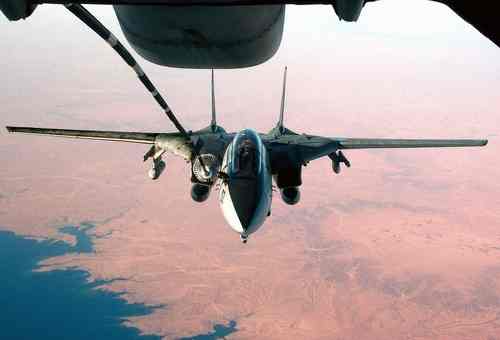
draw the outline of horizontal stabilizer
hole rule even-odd
[[[89,139],[98,140],[117,141],[148,144],[154,144],[156,138],[158,134],[156,133],[130,132],[108,131],[84,130],[56,129],[27,127],[17,127],[7,126],[6,128],[8,132],[15,133],[46,135],[70,138]]]
[[[339,149],[360,149],[383,148],[420,148],[449,147],[467,147],[484,146],[487,144],[488,140],[462,139],[370,139],[348,138],[340,139],[336,139],[339,145]]]

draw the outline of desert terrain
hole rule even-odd
[[[274,195],[272,215],[245,246],[224,222],[215,194],[204,204],[193,203],[189,195],[189,167],[184,161],[167,155],[167,169],[157,182],[146,177],[149,164],[141,162],[146,146],[94,141],[78,141],[0,133],[0,230],[43,241],[61,240],[74,245],[79,239],[61,228],[69,225],[88,234],[92,246],[85,251],[75,251],[43,259],[41,272],[77,268],[88,273],[88,281],[105,282],[95,289],[120,293],[128,303],[161,306],[143,315],[125,317],[125,324],[142,332],[170,339],[186,338],[269,339],[483,339],[500,340],[500,93],[500,50],[469,27],[456,23],[457,32],[417,33],[412,41],[382,32],[364,33],[362,28],[338,28],[331,33],[323,31],[335,24],[315,10],[308,14],[318,16],[318,26],[311,32],[300,26],[300,10],[294,9],[286,15],[291,28],[286,29],[282,48],[270,62],[250,69],[216,71],[218,123],[233,132],[248,127],[267,132],[278,118],[282,66],[289,66],[288,92],[285,125],[295,131],[328,136],[424,138],[489,138],[489,145],[483,148],[426,150],[381,150],[345,152],[353,166],[333,175],[329,158],[310,163],[303,171],[302,201],[296,206],[288,206]],[[52,16],[71,29],[68,37],[59,35],[40,43],[33,30],[55,30],[41,19],[26,26],[2,24],[1,32],[14,38],[6,40],[7,57],[0,62],[8,80],[1,84],[0,124],[5,125],[147,131],[174,131],[125,65],[121,65],[103,43],[60,11]],[[184,124],[194,130],[209,123],[209,71],[168,69],[142,62]],[[107,10],[100,14],[117,33],[117,23]],[[34,36],[16,40],[28,31]]]

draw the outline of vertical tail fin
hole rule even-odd
[[[214,79],[214,71],[212,68],[211,75],[211,87],[212,107],[212,113],[210,126],[211,126],[212,131],[215,131],[217,125],[216,124],[216,111],[215,98]]]
[[[283,80],[283,87],[282,91],[281,104],[279,120],[277,124],[277,127],[280,132],[284,131],[283,130],[283,126],[284,110],[285,106],[286,86],[286,80],[287,72],[287,68],[285,65]]]

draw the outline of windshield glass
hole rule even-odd
[[[232,144],[231,160],[230,177],[237,177],[254,178],[259,174],[261,166],[260,151],[261,144],[258,136],[253,130],[244,130],[236,135]]]

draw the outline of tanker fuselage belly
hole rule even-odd
[[[266,61],[275,54],[281,42],[284,23],[285,5],[259,6],[145,6],[115,5],[114,8],[123,33],[133,48],[145,59],[156,64],[167,66],[185,68],[239,68],[257,65]]]

